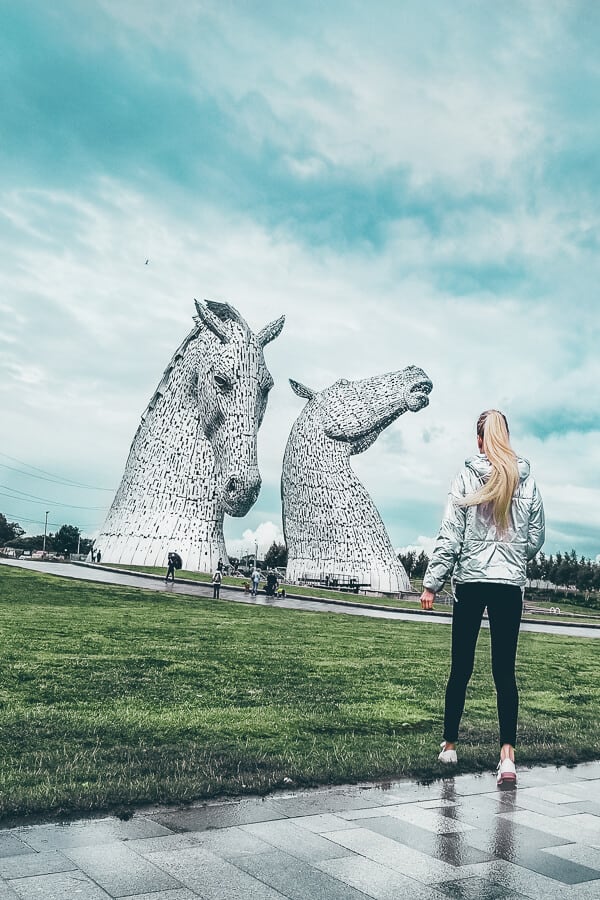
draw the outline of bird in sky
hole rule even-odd
[[[149,259],[146,259],[145,261],[145,265],[148,265],[149,261]]]

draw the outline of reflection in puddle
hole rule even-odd
[[[490,853],[504,860],[511,861],[515,859],[517,852],[515,844],[514,827],[514,821],[512,816],[505,817],[496,813],[494,817],[494,831],[491,836],[490,847]],[[512,793],[504,793],[502,802],[499,806],[498,813],[512,813],[517,807],[516,799],[517,794],[515,789]]]

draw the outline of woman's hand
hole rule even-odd
[[[424,589],[422,594],[420,598],[421,606],[422,610],[432,610],[436,595],[435,593],[428,589]]]

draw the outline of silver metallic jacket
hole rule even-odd
[[[451,487],[447,506],[430,562],[423,580],[423,587],[435,592],[440,590],[451,573],[456,583],[471,582],[492,582],[523,586],[526,582],[526,562],[535,556],[545,542],[545,523],[542,499],[530,471],[528,460],[517,457],[520,480],[512,502],[511,519],[508,529],[504,534],[499,534],[492,517],[490,504],[467,507],[457,505],[467,496],[479,489],[487,480],[491,472],[491,465],[485,455],[479,454],[466,460],[464,468],[458,473]]]

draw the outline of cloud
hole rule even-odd
[[[241,539],[228,541],[227,547],[229,555],[239,558],[248,554],[254,554],[257,546],[259,558],[264,556],[265,553],[274,542],[284,544],[284,537],[280,526],[270,521],[266,521],[259,524],[255,530],[247,529],[243,531]]]
[[[301,10],[269,2],[261,11],[213,2],[101,2],[50,7],[12,6],[0,36],[0,64],[5,138],[0,152],[1,324],[0,389],[7,448],[14,456],[93,484],[116,487],[142,411],[175,348],[190,328],[194,296],[231,300],[256,330],[285,311],[285,331],[265,352],[275,383],[258,443],[263,492],[246,520],[227,520],[229,545],[268,522],[280,528],[279,479],[287,435],[303,404],[288,388],[289,376],[321,389],[340,377],[361,378],[417,363],[435,382],[429,408],[396,421],[353,465],[380,510],[394,545],[418,545],[419,535],[436,534],[449,481],[474,446],[473,425],[482,409],[498,405],[508,413],[516,449],[531,459],[548,506],[550,548],[577,535],[581,551],[595,556],[599,476],[595,454],[600,404],[597,303],[600,227],[597,151],[600,127],[593,112],[600,76],[594,51],[600,12],[587,10],[585,28],[575,4],[497,6],[491,11],[458,1],[449,12],[431,3],[380,4],[370,7],[310,3]],[[103,493],[86,497],[67,490],[48,496],[84,507],[109,502]],[[102,511],[72,509],[72,519],[94,528]],[[23,506],[12,511],[36,520],[35,507]],[[32,486],[14,476],[11,485],[26,492]]]
[[[416,540],[415,544],[409,545],[405,547],[396,548],[396,554],[405,554],[412,551],[417,553],[418,556],[424,550],[428,557],[431,557],[436,538],[419,535]]]

